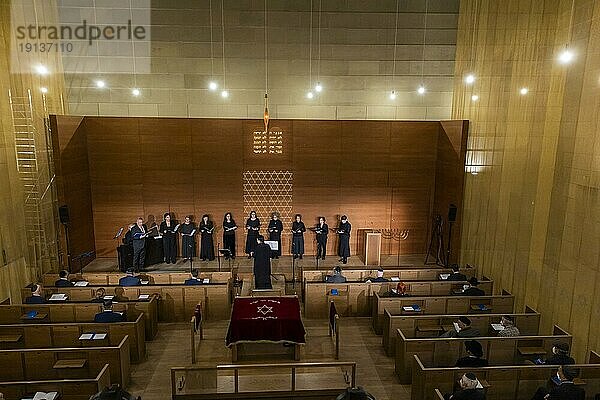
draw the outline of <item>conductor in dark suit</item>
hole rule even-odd
[[[569,365],[563,365],[558,368],[557,375],[551,379],[555,386],[549,390],[544,387],[539,387],[531,400],[585,400],[585,391],[582,387],[575,385],[573,381],[579,374],[579,370]]]
[[[139,277],[134,276],[134,272],[131,268],[127,270],[127,274],[126,276],[119,279],[119,285],[122,286],[137,286],[141,285],[141,281]]]
[[[271,250],[270,246],[264,243],[264,237],[260,234],[257,238],[257,244],[254,251],[254,266],[253,270],[255,281],[255,289],[272,289],[271,280],[271,267],[270,260]]]
[[[59,279],[55,282],[55,286],[58,287],[70,287],[75,285],[72,282],[68,280],[68,275],[69,275],[68,271],[64,270],[61,270],[59,274]]]
[[[25,301],[26,304],[40,304],[47,303],[45,299],[42,295],[42,289],[41,285],[37,284],[33,284],[31,287],[32,296],[26,298]]]
[[[123,314],[112,311],[112,301],[106,300],[103,304],[103,311],[96,314],[94,318],[94,322],[99,323],[103,323],[124,322]]]
[[[145,256],[145,241],[148,231],[147,226],[143,222],[142,216],[137,218],[136,224],[131,228],[131,232],[133,241],[133,266],[136,271],[140,271],[140,269],[144,268]]]

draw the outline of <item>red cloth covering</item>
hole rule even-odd
[[[305,343],[305,330],[301,319],[299,299],[295,297],[262,297],[258,298],[235,298],[230,322],[226,338],[227,347],[240,342],[250,342],[265,341],[274,342]]]

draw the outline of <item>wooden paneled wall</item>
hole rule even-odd
[[[292,213],[301,213],[307,226],[315,224],[318,215],[325,215],[331,228],[337,226],[340,215],[347,214],[353,227],[351,245],[353,254],[357,253],[357,234],[363,228],[411,228],[409,239],[402,244],[402,253],[425,253],[427,244],[435,192],[448,190],[463,179],[464,169],[462,163],[444,171],[454,179],[435,180],[441,153],[452,150],[438,144],[440,140],[449,140],[440,122],[384,121],[336,121],[278,120],[270,122],[270,130],[283,130],[283,152],[279,154],[254,154],[253,149],[253,131],[264,129],[262,120],[146,118],[85,117],[83,127],[86,137],[96,250],[99,256],[114,256],[116,243],[112,238],[120,226],[125,227],[139,216],[160,222],[165,211],[174,212],[178,221],[188,214],[193,214],[197,223],[205,212],[220,226],[224,213],[231,210],[240,228],[245,224],[243,171],[289,171],[293,173]],[[398,244],[384,241],[383,253],[396,253]],[[237,233],[238,254],[242,253],[245,240],[243,229]],[[314,252],[313,233],[306,236],[306,254]],[[327,252],[333,253],[337,243],[335,235],[331,233]],[[259,213],[264,233],[269,217],[266,213]],[[283,252],[289,252],[289,235],[283,238]],[[221,230],[215,237],[221,243]],[[466,127],[458,133],[466,136]],[[466,142],[459,140],[459,146]]]

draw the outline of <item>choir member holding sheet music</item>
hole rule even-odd
[[[245,252],[248,256],[249,259],[253,256],[254,250],[257,244],[257,238],[259,235],[260,226],[260,222],[257,216],[255,211],[251,211],[249,217],[246,222],[247,237],[246,240]]]
[[[270,241],[278,241],[278,250],[272,250],[271,254],[271,258],[278,259],[281,254],[281,233],[283,229],[283,225],[277,213],[273,212],[272,216],[268,226],[269,238]]]
[[[327,239],[328,232],[329,228],[325,221],[325,217],[319,217],[319,222],[315,228],[317,243],[317,258],[322,258],[320,259],[325,260],[326,253]]]
[[[210,220],[208,215],[204,214],[200,223],[199,229],[201,233],[200,256],[201,260],[204,261],[208,260],[211,261],[215,259],[214,251],[213,234],[215,228],[213,222]]]
[[[293,257],[302,259],[304,252],[304,233],[306,230],[305,226],[301,219],[302,218],[300,214],[295,214],[295,220],[292,224],[292,235],[293,233],[292,242],[292,249]]]
[[[196,228],[195,224],[191,220],[191,216],[185,216],[185,222],[180,225],[178,229],[181,234],[182,238],[182,254],[185,259],[189,260],[193,258],[195,254],[195,240]]]
[[[145,258],[145,240],[147,236],[148,232],[147,226],[143,222],[143,217],[138,217],[135,225],[131,229],[131,234],[133,242],[133,266],[136,271],[140,271],[140,269],[144,268]]]
[[[230,250],[231,258],[235,259],[236,249],[236,243],[235,230],[238,228],[230,212],[228,212],[224,215],[223,226],[223,240],[224,248]]]
[[[168,264],[172,263],[175,264],[176,262],[177,249],[176,234],[178,227],[172,219],[171,214],[167,212],[164,215],[164,219],[160,225],[159,231],[162,235],[163,246],[164,256],[164,261]]]
[[[347,262],[347,260],[350,256],[350,238],[351,226],[346,215],[341,216],[341,223],[337,230],[337,234],[339,235],[339,241],[338,256],[340,257],[339,261],[342,261],[345,265]]]

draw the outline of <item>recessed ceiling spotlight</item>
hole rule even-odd
[[[46,93],[48,92],[48,88],[46,87],[42,87],[41,86],[40,91],[45,94]]]
[[[138,88],[134,88],[133,90],[132,88],[132,95],[135,96],[139,96],[141,93],[139,89]]]
[[[104,81],[102,80],[98,80],[94,83],[96,83],[96,87],[99,88],[104,88],[106,85]]]
[[[49,73],[49,71],[47,67],[43,65],[40,64],[40,65],[35,66],[35,70],[38,74],[42,75],[45,75]]]
[[[528,94],[528,90],[529,92],[528,88],[524,87],[519,90],[519,91],[521,95],[525,95]]]
[[[306,96],[308,99],[312,99],[314,96],[313,92],[312,91],[308,91],[310,92],[307,92]]]
[[[322,90],[322,86],[320,82],[318,82],[315,87],[315,91],[317,92],[321,92]]]
[[[418,93],[422,95],[426,92],[426,90],[424,86],[420,86],[417,90]]]
[[[392,90],[389,95],[389,99],[391,100],[395,100],[397,96],[394,90]]]
[[[571,62],[574,58],[574,53],[567,48],[560,53],[559,57],[559,61],[563,64],[567,64]]]
[[[221,93],[221,95],[223,98],[227,98],[229,96],[229,92],[227,90],[223,90]]]
[[[209,90],[214,91],[218,88],[218,84],[216,82],[212,81],[210,82],[209,83]]]
[[[479,100],[479,96],[475,94],[471,96],[471,100],[475,102]]]
[[[465,77],[465,81],[467,84],[471,84],[475,82],[475,76],[472,74],[470,74]]]

